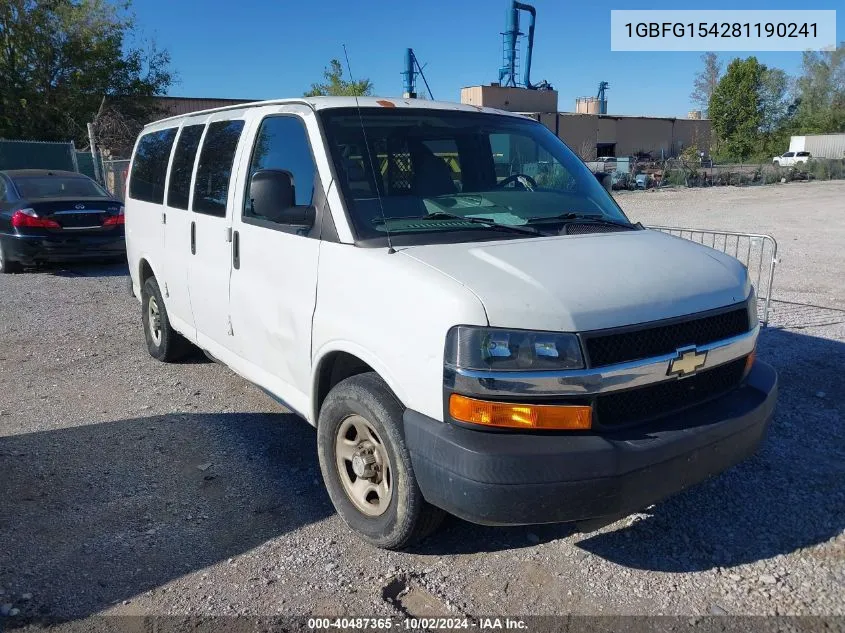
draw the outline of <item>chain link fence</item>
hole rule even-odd
[[[121,200],[125,200],[126,186],[130,159],[122,159],[120,160],[113,160],[103,161],[102,165],[103,183],[110,193]]]
[[[717,165],[706,167],[679,158],[668,160],[651,170],[651,176],[656,187],[671,186],[704,187],[709,186],[741,186],[770,184],[782,182],[845,179],[845,160],[837,159],[813,159],[795,166],[784,167],[771,163],[744,163]]]

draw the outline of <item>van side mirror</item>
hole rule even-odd
[[[249,195],[252,215],[275,223],[302,226],[314,226],[316,212],[313,206],[295,206],[295,187],[293,175],[289,171],[273,169],[255,171],[250,182]]]

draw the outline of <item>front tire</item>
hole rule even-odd
[[[403,406],[377,374],[370,372],[345,379],[336,385],[327,396],[320,411],[317,434],[318,454],[323,478],[334,507],[347,525],[370,543],[383,549],[401,549],[422,540],[436,529],[446,514],[425,501],[416,481],[404,436],[402,422]]]
[[[155,277],[149,277],[142,287],[142,319],[145,337],[149,353],[153,358],[165,362],[172,362],[183,358],[190,349],[190,343],[171,327],[165,304]]]

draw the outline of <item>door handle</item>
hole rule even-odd
[[[233,268],[239,269],[240,264],[239,241],[239,232],[235,230],[233,234],[232,249],[232,258]]]
[[[164,212],[162,212],[161,217],[161,223],[165,225],[166,225],[166,213]]]
[[[191,251],[192,255],[196,255],[196,226],[194,220],[191,223],[190,240],[191,238]]]

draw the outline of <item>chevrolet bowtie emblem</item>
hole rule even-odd
[[[693,374],[706,363],[707,351],[702,352],[698,352],[694,346],[690,348],[684,348],[677,350],[677,356],[670,363],[668,368],[667,375],[681,377]]]

